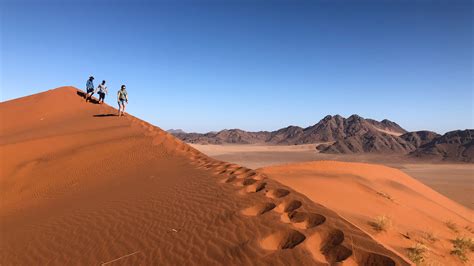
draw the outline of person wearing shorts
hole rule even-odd
[[[117,96],[119,108],[118,111],[118,116],[123,116],[125,111],[125,107],[127,103],[128,105],[128,96],[125,85],[122,85],[120,90],[118,91]]]
[[[105,96],[107,93],[106,81],[104,79],[101,84],[98,86],[97,91],[97,92],[99,96],[99,103],[104,103]]]

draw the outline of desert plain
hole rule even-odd
[[[284,146],[278,145],[234,145],[230,144],[218,145],[190,144],[191,146],[212,157],[221,160],[236,163],[253,169],[282,164],[327,160],[343,161],[348,162],[361,162],[385,165],[391,167],[398,169],[451,199],[471,209],[474,209],[474,164],[470,163],[454,162],[443,162],[431,160],[410,158],[401,155],[393,154],[326,154],[318,152],[316,148],[317,144],[291,145]]]

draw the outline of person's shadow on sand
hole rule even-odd
[[[109,113],[110,114],[97,114],[92,116],[95,117],[106,117],[115,116],[119,116],[117,114],[113,114]]]
[[[77,95],[84,99],[86,94],[84,93],[86,92],[78,91],[77,90]],[[94,104],[99,104],[98,100],[91,97],[90,99],[89,97],[89,102],[90,102]]]
[[[105,114],[98,114],[92,116],[94,117],[104,117],[119,116],[116,114],[112,113],[109,113]],[[77,95],[84,99],[86,94],[84,93],[86,92],[78,91],[77,90]],[[94,104],[99,104],[98,100],[91,97],[89,101]]]

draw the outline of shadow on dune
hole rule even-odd
[[[77,91],[77,95],[81,97],[81,98],[85,98],[85,92],[79,91]],[[93,103],[94,104],[99,104],[98,100],[93,98],[90,98],[89,102]]]
[[[117,114],[113,114],[109,113],[110,114],[101,114],[93,115],[93,117],[104,117],[117,116]]]

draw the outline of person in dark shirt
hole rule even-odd
[[[93,83],[94,77],[92,76],[90,76],[86,83],[86,89],[85,100],[86,102],[91,98],[94,93],[94,87]]]

